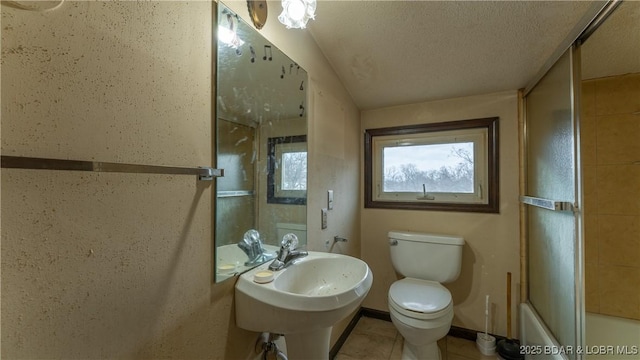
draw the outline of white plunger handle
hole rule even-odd
[[[485,308],[485,335],[489,334],[488,333],[488,329],[489,311],[489,295],[486,295]]]

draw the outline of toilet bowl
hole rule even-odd
[[[436,342],[445,336],[450,329],[454,313],[452,297],[449,291],[440,282],[449,282],[456,279],[460,271],[462,247],[464,243],[463,238],[402,232],[389,232],[392,262],[396,270],[407,277],[393,283],[389,289],[388,298],[389,308],[392,322],[404,339],[402,354],[402,360],[437,360],[442,358]]]
[[[437,359],[441,358],[437,345],[437,341],[445,336],[449,331],[453,317],[453,305],[449,291],[443,286],[436,282],[424,280],[406,278],[395,282],[391,287],[388,296],[391,319],[397,329],[404,339],[404,344],[402,354],[402,359]]]

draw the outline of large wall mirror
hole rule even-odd
[[[216,140],[217,168],[223,168],[226,176],[216,179],[216,283],[225,280],[273,258],[284,233],[297,234],[301,246],[306,245],[307,125],[307,74],[304,70],[223,4],[218,3]]]

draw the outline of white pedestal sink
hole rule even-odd
[[[301,258],[294,264],[282,270],[274,272],[274,280],[264,284],[254,282],[254,277],[257,273],[268,271],[268,262],[239,276],[235,289],[236,322],[239,327],[247,330],[259,332],[268,332],[285,335],[288,356],[290,360],[307,359],[328,359],[331,327],[357,309],[368,292],[372,284],[373,276],[367,264],[362,260],[345,255],[317,252],[309,252],[308,256]]]

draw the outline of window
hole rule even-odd
[[[306,204],[307,170],[307,150],[306,135],[290,136],[268,138],[268,165],[267,188],[267,202],[281,204]]]
[[[499,213],[498,192],[498,117],[450,122],[365,130],[365,208],[377,208],[440,210]]]
[[[307,157],[306,151],[296,151],[294,150],[290,152],[282,152],[281,157],[282,161],[281,163],[280,190],[285,191],[289,191],[306,190],[306,179]]]

